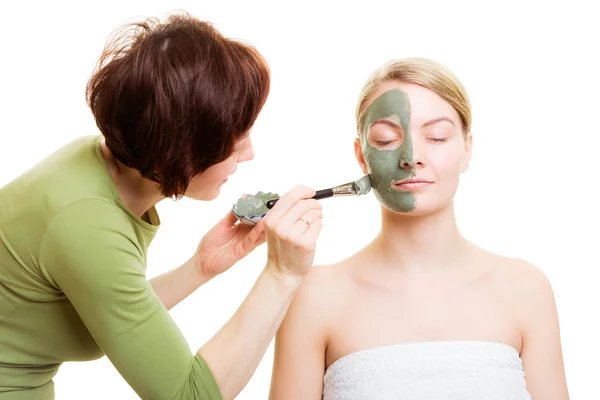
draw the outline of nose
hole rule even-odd
[[[414,161],[406,158],[401,158],[399,162],[399,165],[400,169],[405,169],[405,170],[414,168]]]
[[[412,152],[407,151],[400,155],[400,159],[398,163],[399,168],[403,170],[410,170],[416,167],[423,167],[426,156],[425,153],[427,149],[414,141],[412,145]]]

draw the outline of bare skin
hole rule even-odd
[[[322,399],[323,377],[326,369],[334,362],[344,356],[361,350],[401,343],[432,341],[482,341],[506,344],[516,349],[522,357],[526,377],[527,387],[533,399],[568,399],[555,304],[549,283],[539,269],[521,260],[507,258],[487,252],[467,242],[462,252],[464,262],[455,268],[417,273],[389,269],[389,265],[378,261],[378,246],[375,242],[359,253],[336,265],[314,268],[293,303],[277,336],[271,399]]]
[[[467,169],[472,149],[472,136],[463,137],[457,114],[445,101],[426,89],[405,83],[391,82],[372,97],[391,87],[403,88],[410,96],[413,113],[411,119],[416,175],[433,183],[416,194],[418,206],[412,214],[397,213],[382,207],[382,230],[368,246],[338,264],[312,269],[293,302],[276,337],[275,356],[270,400],[317,400],[323,397],[323,378],[327,368],[342,357],[363,350],[402,343],[452,341],[479,341],[505,344],[516,349],[522,359],[528,390],[534,400],[564,400],[569,399],[565,377],[556,307],[551,287],[545,275],[536,267],[522,260],[504,257],[484,250],[464,238],[457,229],[453,201],[459,174]],[[428,144],[424,139],[429,134],[421,122],[446,115],[454,123],[442,122],[437,136],[449,139],[442,145]],[[366,165],[357,139],[355,150],[358,163],[366,174]]]

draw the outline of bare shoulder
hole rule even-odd
[[[344,292],[343,276],[343,269],[336,265],[330,266],[316,266],[312,267],[294,298],[277,332],[275,343],[274,360],[270,395],[271,399],[322,399],[322,381],[325,368],[325,356],[331,327],[335,325],[335,318],[340,302],[340,294]]]
[[[538,267],[530,262],[521,259],[504,257],[496,255],[489,255],[490,265],[490,275],[498,286],[498,292],[510,307],[521,336],[521,345],[520,356],[522,360],[526,379],[527,388],[533,399],[569,399],[566,382],[562,354],[558,316],[553,291],[549,280],[545,273]]]
[[[517,258],[506,257],[483,250],[481,250],[480,254],[487,268],[486,274],[491,282],[508,300],[515,305],[517,310],[524,312],[532,311],[541,306],[546,306],[543,308],[553,307],[554,301],[554,296],[550,282],[546,274],[537,266],[528,261]]]
[[[304,282],[301,287],[297,297],[303,301],[314,303],[318,302],[322,304],[323,300],[329,303],[334,299],[338,298],[341,293],[345,290],[347,280],[346,263],[345,261],[336,264],[313,266],[307,275]]]
[[[493,273],[513,294],[526,296],[529,294],[538,295],[546,293],[551,289],[549,280],[544,272],[537,266],[528,261],[522,259],[506,257],[490,253],[492,260]]]
[[[290,310],[290,314],[295,316],[294,318],[308,319],[313,323],[330,321],[335,314],[337,308],[348,291],[348,275],[346,271],[347,264],[345,261],[336,264],[313,266],[304,281],[293,301]]]
[[[555,320],[557,312],[555,302],[554,294],[549,280],[545,273],[538,267],[527,261],[519,259],[512,259],[506,267],[506,271],[508,287],[512,289],[509,295],[512,295],[513,303],[515,307],[516,315],[520,317],[521,325],[524,329],[528,329],[529,325],[535,323],[540,319],[548,319]]]

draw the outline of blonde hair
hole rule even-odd
[[[457,111],[462,123],[463,132],[465,136],[471,131],[471,106],[465,88],[453,72],[443,65],[432,60],[421,58],[407,58],[399,60],[390,60],[373,72],[365,84],[359,96],[356,111],[356,118],[359,137],[363,127],[366,110],[363,109],[366,102],[382,83],[396,81],[418,84],[434,92],[451,105]]]

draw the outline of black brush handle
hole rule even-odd
[[[276,204],[279,199],[273,199],[268,201],[267,201],[266,205],[268,209],[270,209]]]
[[[314,196],[312,198],[317,200],[331,197],[335,194],[334,193],[332,189],[325,189],[321,190],[318,190]],[[276,204],[279,199],[273,199],[268,201],[267,201],[266,205],[268,209],[270,209]]]
[[[332,189],[322,189],[324,190],[320,190],[316,191],[316,193],[312,198],[317,200],[331,197],[335,194],[334,193]]]

